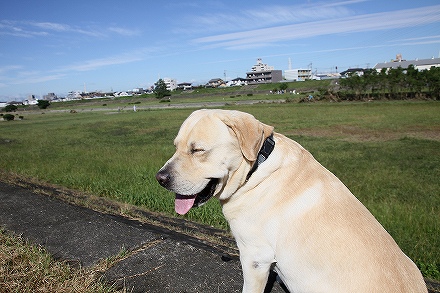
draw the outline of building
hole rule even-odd
[[[298,81],[303,81],[312,79],[312,73],[311,69],[303,69],[299,68],[301,69],[292,69],[286,70],[284,71],[285,75],[285,79],[291,81],[289,80]]]
[[[410,60],[406,60],[402,59],[400,54],[398,54],[395,60],[393,60],[389,62],[377,63],[374,67],[377,71],[381,71],[384,68],[390,69],[391,68],[396,69],[400,67],[404,69],[408,68],[411,64],[412,65],[419,71],[427,69],[429,70],[432,67],[440,67],[440,58],[422,59]]]
[[[57,95],[54,93],[48,93],[48,94],[43,96],[43,100],[51,101],[55,99],[57,99]]]
[[[183,90],[191,90],[192,88],[192,83],[182,82],[184,83],[181,83],[177,84],[177,88]]]
[[[81,100],[82,96],[81,98],[81,94],[80,92],[76,92],[73,91],[69,92],[67,96],[64,99],[64,101],[68,101]]]
[[[36,105],[38,104],[38,100],[36,99],[35,95],[30,95],[29,94],[28,99],[27,99],[23,101],[23,105]]]
[[[209,80],[207,84],[206,83],[205,87],[211,87],[215,88],[220,86],[224,86],[225,84],[225,82],[220,78],[214,78],[210,80]]]
[[[343,78],[347,78],[354,75],[361,76],[363,76],[366,69],[362,68],[350,68],[344,71],[340,72],[340,77]]]
[[[227,86],[240,86],[247,85],[247,80],[244,78],[237,77],[237,78],[230,80],[232,81],[227,82]]]
[[[263,63],[261,58],[257,58],[257,62],[251,69],[251,71],[246,73],[246,79],[248,84],[270,83],[274,83],[279,82],[283,79],[281,70],[274,70],[274,67]]]
[[[171,91],[175,91],[173,90],[177,89],[177,83],[175,79],[165,78],[163,80],[166,85],[167,90]]]
[[[142,88],[134,88],[132,91],[132,93],[136,95],[140,95],[146,93],[146,91]]]

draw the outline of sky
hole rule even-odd
[[[264,63],[283,71],[289,69],[289,59],[292,68],[310,68],[318,73],[341,71],[355,67],[371,68],[377,63],[392,60],[399,54],[406,60],[440,57],[440,4],[438,0],[401,0],[397,1],[373,0],[351,0],[317,1],[310,0],[236,1],[229,0],[217,1],[176,0],[172,1],[128,0],[123,1],[107,0],[38,0],[5,0],[0,2],[0,101],[22,100],[33,94],[38,98],[50,92],[62,96],[72,91],[124,91],[152,86],[160,78],[174,78],[178,83],[191,82],[195,85],[204,83],[213,78],[231,79],[245,76],[259,57]]]

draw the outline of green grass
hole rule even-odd
[[[422,269],[425,276],[440,280],[440,136],[440,104],[436,102],[375,102],[371,103],[345,103],[279,104],[224,107],[249,112],[265,123],[275,126],[275,130],[296,140],[304,146],[326,167],[338,176],[369,209],[392,235],[400,246]],[[174,152],[173,141],[181,123],[194,109],[168,109],[132,112],[97,112],[28,114],[23,121],[0,122],[0,169],[101,196],[141,206],[153,211],[174,215],[173,195],[157,185],[154,174]],[[191,210],[186,218],[218,227],[227,228],[218,201],[212,200],[201,208]]]

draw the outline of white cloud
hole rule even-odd
[[[17,22],[11,21],[4,20],[0,21],[0,35],[7,35],[17,37],[24,37],[26,38],[38,36],[44,36],[48,35],[48,33],[43,31],[34,31],[21,27]]]
[[[65,68],[64,70],[83,71],[88,71],[97,69],[106,66],[121,64],[129,63],[142,60],[143,59],[137,56],[131,56],[123,55],[121,56],[117,56],[104,58],[96,59],[85,61],[81,64],[71,65]]]
[[[84,28],[77,26],[72,26],[64,24],[59,23],[45,22],[29,22],[27,23],[33,27],[34,27],[48,31],[58,33],[66,33],[64,32],[74,33],[91,36],[93,37],[97,37],[101,38],[106,36],[105,31],[105,30],[97,28],[84,27]],[[48,32],[45,33],[49,34]]]
[[[353,0],[349,1],[336,2],[332,3],[320,2],[312,4],[292,5],[275,5],[267,4],[259,6],[255,4],[253,8],[239,11],[232,13],[228,8],[228,12],[215,12],[203,15],[198,15],[189,17],[183,22],[188,24],[183,27],[180,26],[175,30],[180,33],[187,32],[193,33],[223,31],[236,31],[262,28],[277,25],[289,24],[307,22],[312,19],[317,20],[338,18],[342,18],[354,15],[354,11],[350,10],[347,6],[351,4],[368,1],[366,0]]]
[[[69,33],[89,36],[99,38],[103,38],[111,36],[115,34],[129,37],[139,35],[140,31],[136,29],[130,29],[113,26],[109,28],[105,27],[74,26],[60,23],[48,22],[22,21],[14,21],[2,20],[0,23],[0,35],[7,35],[19,37],[24,37],[47,36],[57,33]]]
[[[45,22],[31,22],[30,24],[36,27],[47,30],[51,30],[61,32],[67,31],[71,30],[71,27],[67,25],[57,23]]]
[[[86,60],[80,63],[69,65],[56,71],[62,72],[75,71],[89,71],[97,69],[108,66],[130,63],[144,60],[144,59],[148,58],[150,53],[160,50],[161,48],[149,47],[147,48],[142,48],[135,50],[103,58],[92,59],[90,60]]]
[[[205,44],[209,47],[214,47],[237,48],[255,46],[268,45],[272,43],[323,35],[381,30],[409,27],[439,22],[440,20],[440,5],[434,6],[388,12],[361,15],[342,18],[299,23],[288,25],[245,31],[234,33],[215,35],[192,40],[198,44]]]
[[[440,35],[434,35],[430,36],[426,36],[414,38],[405,38],[397,41],[407,41],[424,42],[432,42],[430,41],[438,42],[440,39]]]
[[[113,32],[123,36],[135,36],[140,35],[140,31],[135,29],[135,30],[128,29],[117,27],[111,27],[107,29],[111,32]]]
[[[10,82],[10,84],[29,84],[45,82],[49,81],[62,79],[66,75],[64,74],[59,73],[57,74],[45,75],[37,74],[30,76],[26,78],[18,78],[13,81]]]
[[[7,73],[11,71],[15,71],[20,69],[23,67],[19,65],[8,65],[6,66],[0,66],[0,75],[3,74]]]

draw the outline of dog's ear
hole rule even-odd
[[[250,114],[238,111],[225,111],[219,115],[221,120],[234,132],[238,139],[241,150],[245,158],[249,161],[256,161],[258,153],[265,139],[273,133],[274,128],[259,121],[253,116]]]

